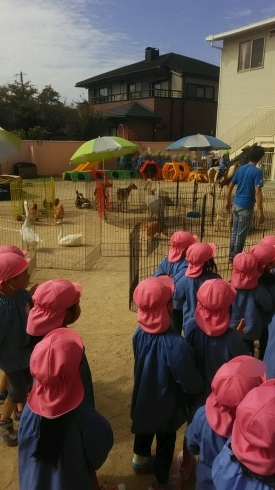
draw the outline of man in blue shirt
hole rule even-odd
[[[232,262],[234,257],[243,250],[244,244],[250,228],[253,216],[255,201],[259,212],[259,224],[264,223],[265,218],[263,213],[262,198],[263,174],[261,169],[255,167],[264,155],[264,149],[260,146],[254,146],[249,155],[249,162],[237,170],[228,188],[226,209],[230,212],[232,208],[233,215],[233,225],[230,240],[230,244],[229,261]],[[236,184],[237,186],[236,195],[233,204],[233,209],[231,202],[231,197],[233,189]]]

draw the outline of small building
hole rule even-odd
[[[218,107],[216,133],[219,138],[230,144],[234,154],[239,153],[242,147],[256,142],[266,148],[266,157],[269,165],[270,175],[274,160],[275,130],[275,16],[255,23],[217,34],[210,35],[206,39],[212,46],[221,49],[220,80],[219,86]],[[220,40],[224,43],[217,45]]]
[[[160,55],[158,48],[146,47],[144,60],[93,77],[77,83],[76,87],[88,88],[88,100],[97,109],[102,112],[106,118],[107,128],[106,134],[123,136],[128,139],[142,141],[174,141],[186,135],[197,133],[215,134],[218,93],[219,67],[208,63],[185,56],[173,53]]]

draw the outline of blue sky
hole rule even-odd
[[[40,90],[46,85],[51,85],[68,104],[73,100],[79,100],[82,91],[74,87],[77,82],[107,71],[144,59],[144,51],[147,46],[158,48],[161,54],[174,52],[219,65],[220,52],[211,48],[204,37],[275,16],[275,0],[31,0],[1,0],[0,31],[0,85],[13,82],[15,74],[23,72],[25,81],[29,81]],[[87,90],[83,92],[87,98]]]

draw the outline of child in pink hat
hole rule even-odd
[[[236,255],[233,261],[231,283],[236,290],[236,296],[232,306],[231,318],[229,327],[234,328],[244,317],[245,321],[245,331],[242,336],[245,343],[251,355],[254,355],[254,341],[259,340],[264,326],[267,326],[272,316],[273,310],[273,304],[272,297],[268,289],[259,283],[259,262],[256,257],[250,253],[243,252]]]
[[[151,447],[155,434],[157,444],[156,455],[153,465],[155,479],[151,485],[150,490],[177,488],[180,483],[179,478],[168,477],[173,457],[176,438],[176,432],[185,422],[187,418],[187,397],[203,391],[203,381],[194,363],[194,352],[185,339],[174,332],[170,328],[170,316],[173,309],[173,299],[174,283],[172,279],[166,276],[147,278],[137,286],[134,292],[134,300],[138,308],[137,318],[139,325],[133,337],[133,346],[135,362],[134,369],[134,383],[131,407],[132,431],[135,435],[134,444],[134,455],[132,466],[136,474],[150,472],[152,468]]]
[[[197,295],[197,305],[195,311],[194,319],[189,322],[193,325],[187,325],[188,334],[186,338],[195,351],[200,371],[204,379],[205,387],[203,405],[206,398],[211,392],[211,385],[213,378],[217,371],[224,363],[237,356],[242,355],[247,355],[248,352],[239,332],[229,328],[230,322],[230,308],[236,296],[235,288],[228,282],[221,279],[212,279],[204,282],[199,289]]]
[[[258,244],[250,248],[250,252],[256,257],[258,261],[259,275],[259,283],[266,289],[272,297],[273,305],[273,314],[275,311],[275,276],[273,272],[275,265],[275,247],[270,241],[271,237],[267,237],[265,242],[262,241]],[[272,314],[266,320],[264,327],[262,331],[260,339],[259,354],[260,359],[264,358],[266,348],[268,339],[268,324],[271,320]]]
[[[216,489],[229,490],[268,490],[275,487],[275,426],[274,422],[275,404],[275,380],[272,379],[249,391],[237,408],[232,434],[232,438],[228,440],[220,453],[214,461],[212,471],[212,477]]]
[[[76,322],[80,316],[81,312],[80,305],[80,299],[82,292],[82,286],[78,283],[73,283],[67,280],[61,279],[53,279],[40,284],[37,288],[33,296],[34,306],[29,315],[27,325],[27,333],[30,335],[32,347],[42,340],[46,334],[58,328],[64,328]],[[85,397],[89,397],[94,407],[94,396],[91,372],[85,353],[82,364],[82,380],[85,390]]]
[[[84,347],[81,339],[77,333],[71,329],[58,328],[47,334],[34,348],[30,361],[30,369],[35,381],[22,415],[19,430],[19,484],[21,490],[100,490],[127,490],[124,484],[117,485],[112,487],[98,486],[97,479],[95,471],[99,469],[105,461],[113,445],[113,434],[109,422],[96,411],[89,401],[84,396],[85,389],[82,382],[81,372],[84,352]]]
[[[172,236],[170,240],[170,248],[168,256],[163,259],[158,268],[152,276],[157,276],[166,275],[172,278],[176,284],[180,278],[184,275],[188,266],[188,263],[186,259],[186,253],[188,248],[196,242],[197,236],[185,231],[176,231]],[[173,305],[174,307],[171,316],[171,328],[181,335],[183,322],[183,313],[182,311],[183,305],[182,301],[173,300]]]
[[[220,367],[213,379],[211,386],[212,392],[207,399],[205,406],[200,407],[196,412],[192,422],[186,430],[187,446],[191,454],[199,456],[196,473],[196,485],[195,490],[215,490],[214,484],[212,478],[211,471],[214,459],[219,454],[227,440],[232,434],[233,425],[236,415],[236,410],[239,404],[250,390],[261,385],[265,379],[265,366],[263,362],[248,356],[239,356],[224,364]]]
[[[215,253],[216,248],[213,243],[195,243],[189,247],[186,253],[186,258],[188,265],[184,275],[176,284],[174,296],[174,300],[181,302],[183,306],[183,322],[185,335],[187,335],[186,326],[191,319],[193,318],[197,302],[197,292],[200,286],[207,280],[222,277],[217,272],[217,268],[213,258]]]
[[[186,326],[187,335],[186,339],[195,351],[197,365],[204,380],[204,393],[196,397],[190,409],[190,414],[191,418],[199,407],[205,404],[205,401],[211,392],[211,383],[216,372],[224,363],[237,356],[249,354],[240,335],[237,331],[229,329],[230,318],[229,309],[235,297],[235,290],[229,283],[218,278],[207,280],[199,287],[197,294],[197,303],[194,314],[194,318],[189,321]],[[179,456],[178,464],[179,468],[179,472],[186,480],[192,469],[187,463],[186,439],[184,437],[183,446],[183,457]]]
[[[16,246],[12,245],[3,245],[1,246],[0,247],[0,254],[5,253],[14,253],[24,258],[27,254],[27,252],[22,250]],[[0,403],[3,403],[7,397],[8,392],[7,389],[7,379],[5,375],[5,373],[3,373],[1,377],[0,384]]]
[[[12,253],[0,253],[0,314],[1,322],[0,345],[0,368],[5,373],[7,380],[7,387],[8,393],[3,405],[0,422],[0,436],[5,443],[10,446],[18,445],[17,432],[14,428],[11,416],[13,412],[17,410],[21,411],[27,399],[28,387],[32,380],[29,371],[29,360],[31,351],[28,345],[29,338],[26,332],[27,317],[33,304],[30,292],[26,290],[29,282],[29,275],[28,270],[30,259],[26,259],[18,254]]]

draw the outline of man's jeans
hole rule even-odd
[[[253,217],[254,209],[245,209],[235,205],[233,205],[232,214],[233,212],[233,225],[231,233],[230,242],[230,247],[229,260],[233,260],[235,256],[243,250],[246,238],[249,232],[251,224]]]

